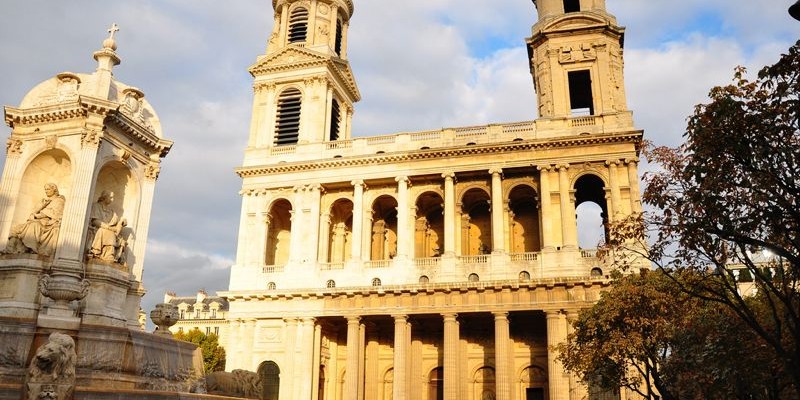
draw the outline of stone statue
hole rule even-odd
[[[43,186],[46,196],[32,213],[25,223],[14,226],[11,230],[8,243],[4,253],[9,254],[33,253],[45,256],[52,256],[55,251],[62,216],[65,204],[65,197],[59,194],[57,186],[51,182]]]
[[[250,398],[259,398],[262,390],[262,384],[259,375],[253,372],[239,369],[236,369],[231,372],[226,372],[218,371],[209,373],[206,377],[206,389],[209,394],[226,395],[226,396]]]
[[[90,257],[99,259],[108,262],[117,262],[124,263],[125,253],[127,244],[121,233],[127,222],[124,218],[120,218],[110,206],[114,199],[114,193],[110,191],[103,191],[91,211],[90,229],[91,245],[89,252]]]
[[[75,383],[75,369],[77,357],[75,350],[75,344],[72,338],[65,334],[55,332],[49,335],[48,342],[38,348],[30,364],[27,377],[27,400],[52,399],[71,399]]]

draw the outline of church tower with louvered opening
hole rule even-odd
[[[271,154],[283,154],[300,144],[331,142],[349,139],[353,104],[361,98],[347,59],[347,32],[353,9],[352,1],[346,0],[274,0],[275,20],[265,55],[260,56],[249,72],[254,76],[255,95],[249,142],[245,165],[263,162],[263,156]]]

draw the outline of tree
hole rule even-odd
[[[602,293],[601,298],[593,307],[581,312],[566,343],[559,347],[560,358],[566,369],[574,372],[592,387],[609,391],[624,387],[646,399],[727,399],[736,398],[759,399],[779,398],[781,386],[773,380],[775,369],[769,356],[758,350],[763,342],[722,305],[693,297],[682,290],[681,284],[696,278],[696,273],[687,270],[678,275],[667,276],[663,271],[645,271],[619,278],[610,290]]]
[[[697,299],[722,305],[763,342],[762,351],[769,355],[777,366],[777,377],[790,384],[789,390],[796,396],[800,385],[800,255],[800,100],[800,40],[776,64],[763,68],[754,81],[747,80],[744,68],[736,68],[733,84],[711,89],[709,103],[696,106],[694,114],[689,117],[685,144],[677,148],[656,147],[645,150],[645,156],[661,169],[645,175],[646,188],[642,199],[655,210],[613,225],[606,253],[619,255],[621,247],[631,250],[642,249],[644,238],[649,234],[652,239],[647,257],[660,269],[674,276],[686,271],[695,272],[695,278],[690,281],[675,280],[684,292]],[[759,293],[756,297],[741,294],[731,266],[746,269]],[[617,266],[626,267],[625,261]]]
[[[225,349],[219,345],[219,340],[218,335],[211,333],[207,335],[203,333],[198,329],[192,329],[187,332],[179,331],[173,335],[176,339],[194,343],[200,348],[203,358],[205,374],[216,371],[224,371],[226,356]]]

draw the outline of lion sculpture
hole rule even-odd
[[[259,375],[253,372],[237,369],[230,372],[223,372],[219,371],[210,373],[206,377],[206,389],[209,394],[227,395],[227,396],[251,398],[259,398],[262,389]]]
[[[49,335],[48,342],[38,348],[31,362],[28,372],[28,399],[69,399],[75,383],[75,369],[77,357],[74,340],[66,334],[56,332]]]

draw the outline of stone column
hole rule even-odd
[[[553,235],[552,223],[553,209],[552,211],[550,174],[552,169],[552,165],[538,166],[537,168],[540,172],[540,213],[542,232],[542,246],[543,250],[553,250],[555,241]]]
[[[402,176],[395,179],[398,184],[398,202],[397,225],[397,253],[396,258],[401,259],[406,259],[410,257],[412,253],[408,253],[413,243],[413,236],[409,225],[410,221],[409,214],[409,195],[408,190],[409,184],[409,180],[407,176]]]
[[[503,204],[504,204],[502,186],[502,169],[498,168],[489,169],[489,172],[492,176],[491,189],[491,203],[492,239],[492,253],[500,253],[504,252],[504,246],[505,242],[504,235],[503,213],[504,209]]]
[[[609,221],[613,222],[619,220],[621,212],[621,198],[618,173],[618,165],[620,164],[620,160],[610,160],[605,163],[608,167],[609,171],[609,181],[611,193],[611,203],[608,211],[609,213]]]
[[[511,380],[510,345],[510,329],[507,312],[494,312],[495,331],[495,356],[496,378],[496,390],[497,400],[511,400]]]
[[[455,174],[452,172],[441,174],[445,181],[444,188],[444,237],[444,255],[451,256],[455,255],[455,239],[456,229],[455,225],[456,215],[455,206],[456,202],[455,195]]]
[[[575,400],[586,399],[588,398],[588,389],[586,385],[578,379],[576,375],[570,373],[569,376],[570,400],[575,399]],[[573,325],[578,317],[578,311],[567,311],[566,317],[567,327],[567,334],[573,333],[574,329]]]
[[[575,208],[571,198],[571,189],[567,172],[569,165],[565,164],[558,166],[559,177],[560,202],[562,233],[562,247],[567,248],[577,248],[577,228],[576,223]]]
[[[342,26],[342,41],[340,58],[345,59],[347,58],[348,38],[349,22],[345,22]]]
[[[318,243],[319,251],[318,261],[321,263],[325,263],[329,262],[330,233],[331,223],[331,218],[329,213],[323,213],[320,217],[320,228],[319,239]]]
[[[335,120],[335,117],[332,112],[333,111],[332,106],[334,95],[333,87],[328,83],[326,93],[326,103],[324,127],[324,131],[322,139],[323,142],[331,141],[332,140],[329,135],[331,131],[331,124],[333,124]]]
[[[322,240],[321,234],[321,216],[320,212],[321,206],[321,197],[324,192],[324,188],[320,184],[315,184],[310,187],[311,200],[310,198],[310,220],[311,218],[309,229],[310,236],[307,243],[315,243],[319,244]],[[315,262],[319,260],[319,245],[316,253],[312,250],[311,254],[305,255],[304,261]]]
[[[354,186],[353,216],[352,223],[351,258],[355,261],[361,261],[363,258],[362,252],[364,225],[363,220],[364,213],[363,206],[363,202],[365,185],[363,180],[355,180],[350,183]]]
[[[394,370],[393,393],[393,400],[405,400],[410,399],[406,391],[408,380],[407,370],[408,364],[408,351],[410,344],[410,332],[408,326],[408,317],[405,315],[393,315],[395,324],[394,345]]]
[[[359,342],[358,346],[359,356],[358,379],[358,393],[357,395],[359,400],[365,400],[365,377],[366,341],[366,323],[362,322],[359,326]]]
[[[289,16],[288,12],[289,4],[288,2],[283,5],[281,12],[281,26],[279,36],[279,42],[281,47],[286,46],[288,30],[288,22]]]
[[[294,374],[296,378],[296,385],[299,396],[296,398],[304,400],[310,400],[312,395],[313,388],[315,387],[313,379],[314,373],[313,365],[315,348],[314,349],[315,339],[315,318],[303,318],[301,322],[300,331],[300,355],[297,361],[297,367]]]
[[[319,390],[318,390],[320,379],[321,352],[322,336],[322,326],[319,324],[314,325],[313,352],[312,368],[311,391],[311,400],[319,400]]]
[[[345,381],[343,391],[343,400],[358,400],[358,394],[359,390],[358,386],[359,366],[361,363],[359,359],[360,352],[359,348],[360,334],[360,317],[347,317],[347,343],[346,364]]]
[[[631,159],[626,159],[625,161],[627,165],[630,193],[631,211],[634,213],[641,213],[642,211],[639,178],[637,170],[637,165],[639,161],[636,157]]]
[[[302,259],[302,246],[304,243],[304,230],[305,228],[303,218],[302,206],[305,188],[301,186],[296,186],[294,189],[294,198],[292,203],[291,218],[290,245],[289,243],[290,251],[288,259],[288,263],[295,263]]]
[[[257,243],[258,249],[256,253],[257,258],[252,266],[266,265],[267,249],[270,244],[269,241],[269,235],[272,223],[273,223],[273,215],[270,213],[263,213],[263,225],[260,230],[259,235],[254,239]]]
[[[444,398],[450,400],[460,400],[460,386],[461,382],[459,374],[459,353],[460,331],[459,323],[457,319],[457,314],[450,313],[448,314],[442,314],[444,325],[444,336],[443,340],[444,354],[443,360],[444,366]]]
[[[548,380],[550,400],[569,400],[569,380],[567,376],[564,372],[563,365],[557,359],[559,353],[553,349],[555,346],[566,341],[567,337],[567,332],[566,319],[563,313],[559,311],[549,311],[546,313],[547,327],[548,361]]]
[[[352,129],[351,131],[352,124],[352,120],[354,111],[353,107],[348,105],[345,112],[346,114],[345,120],[347,125],[342,130],[346,134],[342,137],[347,140],[350,140],[352,136]]]
[[[279,396],[280,400],[292,400],[295,396],[294,390],[296,389],[295,380],[297,374],[295,370],[296,358],[297,325],[298,321],[296,318],[284,318],[284,324],[286,331],[286,341],[284,349],[285,353],[284,360],[284,370],[281,370],[281,375],[285,377],[285,389],[281,390]]]
[[[24,166],[20,161],[23,143],[21,139],[9,138],[7,142],[7,152],[2,177],[6,177],[0,183],[0,249],[6,249],[8,237],[13,223],[13,212],[17,197],[15,192],[19,190]]]
[[[100,126],[89,128],[83,133],[81,149],[76,160],[73,161],[74,173],[72,178],[71,199],[65,203],[65,208],[63,213],[55,255],[55,265],[80,268],[85,255],[85,243],[88,217],[86,213],[90,210],[86,207],[98,199],[89,199],[93,186],[95,163],[103,136],[102,129],[104,127]],[[100,193],[95,193],[98,198]]]

